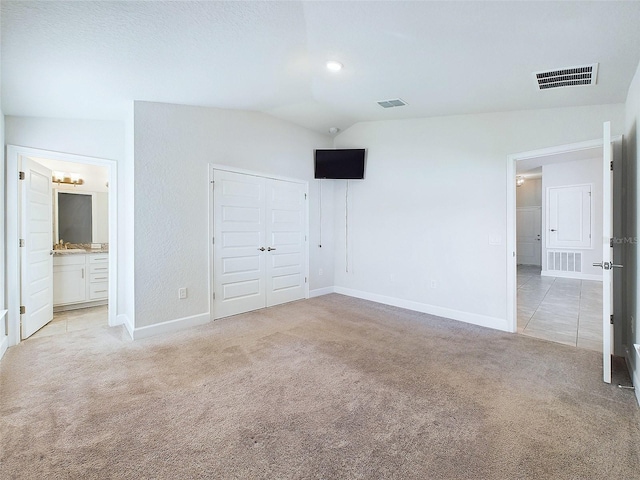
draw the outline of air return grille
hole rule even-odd
[[[407,103],[398,97],[397,99],[391,99],[377,102],[381,107],[386,108],[398,107],[407,105]]]
[[[586,65],[571,67],[551,71],[537,72],[535,74],[539,89],[544,90],[554,88],[571,86],[592,85],[596,84],[597,77],[598,63]]]
[[[547,251],[547,271],[574,272],[582,272],[582,256],[581,252],[561,251]]]

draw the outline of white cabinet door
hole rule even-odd
[[[23,339],[29,337],[53,318],[53,300],[52,225],[52,194],[51,189],[52,179],[50,170],[27,157],[22,164],[25,175],[22,185],[22,204],[24,211],[22,217],[22,236],[25,242],[25,246],[22,250],[21,283],[22,298],[21,302],[25,309],[22,319],[21,335]]]
[[[519,207],[517,210],[516,229],[517,233],[517,264],[532,265],[541,266],[541,207]]]
[[[54,283],[54,306],[82,302],[86,301],[86,278],[87,274],[84,254],[74,254],[56,258],[54,261],[53,273]]]
[[[214,240],[213,285],[215,294],[213,304],[214,318],[220,318],[304,298],[306,293],[305,283],[306,279],[306,186],[300,183],[277,180],[251,175],[214,170]]]
[[[306,251],[305,245],[306,215],[305,188],[304,184],[273,180],[267,180],[267,202],[266,206],[267,218],[266,226],[267,230],[266,280],[267,296],[267,306],[275,305],[304,298],[305,291]]]
[[[265,307],[266,300],[265,279],[265,179],[260,177],[215,170],[214,175],[214,290],[215,294],[214,307],[214,318],[220,318]]]
[[[586,185],[549,187],[547,191],[547,203],[548,207],[547,216],[547,248],[589,248],[591,244],[591,185]]]

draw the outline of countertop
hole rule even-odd
[[[102,253],[109,253],[109,249],[101,249],[65,249],[53,250],[54,256],[63,255],[91,254]]]

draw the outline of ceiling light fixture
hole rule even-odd
[[[516,187],[519,187],[523,185],[525,181],[525,178],[521,176],[517,176],[516,179]]]
[[[328,130],[330,134],[336,134],[341,130],[337,127],[330,127]]]
[[[333,72],[337,72],[341,70],[343,68],[343,64],[337,61],[331,60],[326,62],[326,68],[331,71]]]

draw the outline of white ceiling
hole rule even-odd
[[[623,102],[640,58],[640,1],[515,2],[406,2],[402,1],[304,2],[185,2],[130,1],[120,2],[2,1],[2,109],[8,115],[104,119],[124,119],[132,99],[261,111],[326,134],[331,125],[344,129],[358,121],[405,118]],[[537,91],[532,72],[599,62],[598,85]],[[375,101],[401,97],[409,106],[382,110]],[[328,72],[324,66],[326,59],[336,59],[346,66],[338,75]]]

